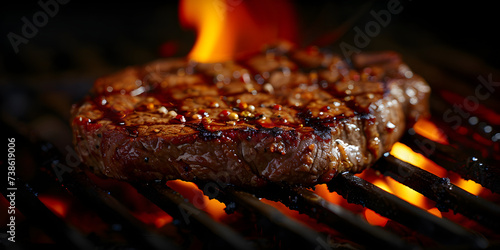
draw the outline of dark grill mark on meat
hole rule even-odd
[[[207,64],[197,63],[183,59],[170,59],[154,62],[142,67],[131,67],[112,75],[97,80],[89,98],[74,106],[72,113],[75,146],[83,161],[99,174],[118,179],[147,181],[159,179],[211,180],[222,173],[226,173],[231,184],[245,186],[261,186],[269,182],[310,185],[331,180],[334,175],[346,171],[359,172],[371,165],[398,140],[408,125],[427,113],[427,101],[430,90],[425,81],[415,74],[405,74],[409,69],[393,54],[361,55],[354,58],[354,69],[339,57],[314,50],[296,51],[275,47],[262,54],[255,55],[238,61]]]
[[[327,140],[325,141],[331,140],[331,132],[329,127],[328,126],[320,125],[316,125],[318,126],[313,126],[314,130],[314,133],[318,136],[323,140]]]
[[[206,141],[213,140],[221,138],[223,132],[221,131],[211,131],[207,130],[203,124],[204,123],[200,123],[196,126],[191,126],[199,132],[199,136],[202,140]]]

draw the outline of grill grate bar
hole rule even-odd
[[[120,225],[121,230],[124,234],[129,236],[130,243],[134,244],[141,248],[145,247],[149,249],[178,249],[178,246],[171,240],[147,227],[140,221],[132,215],[128,209],[111,195],[98,187],[83,173],[76,173],[70,178],[63,178],[66,180],[71,179],[71,181],[66,181],[62,183],[67,187],[69,191],[78,197],[83,199],[93,205],[102,219],[106,221],[111,225]]]
[[[481,161],[477,158],[464,153],[450,146],[438,143],[431,140],[414,132],[411,128],[408,133],[400,140],[416,152],[421,154],[448,170],[456,172],[465,179],[470,179],[478,183],[496,193],[500,193],[500,168],[491,167]]]
[[[285,229],[295,235],[300,237],[316,249],[328,249],[332,248],[328,244],[324,236],[317,232],[305,226],[293,219],[285,215],[275,208],[262,202],[253,195],[242,191],[228,190],[228,195],[238,204],[246,207],[246,208],[262,215],[272,223],[280,228]]]
[[[297,187],[270,185],[263,191],[260,189],[256,189],[251,192],[259,197],[281,202],[291,209],[304,213],[324,224],[350,237],[358,243],[370,246],[377,246],[395,249],[412,249],[417,247],[402,240],[399,236],[377,227],[373,226],[358,215],[338,205],[332,203],[324,199],[312,191],[302,187]]]
[[[234,211],[234,209],[241,209],[245,212],[249,212],[250,214],[262,216],[267,222],[272,224],[275,228],[274,233],[280,238],[285,235],[292,236],[281,239],[281,244],[287,244],[286,248],[295,248],[300,245],[309,248],[313,247],[315,249],[330,249],[333,247],[328,244],[326,239],[323,235],[282,213],[277,209],[270,205],[266,204],[261,201],[254,195],[240,190],[236,190],[232,187],[226,186],[223,188],[217,184],[212,182],[197,182],[197,184],[201,190],[216,190],[211,194],[206,194],[225,203],[226,203],[226,211],[229,212]]]
[[[36,193],[31,186],[23,181],[19,178],[16,178],[17,188],[15,192],[16,198],[15,203],[16,209],[19,209],[28,219],[32,224],[42,229],[47,229],[43,231],[60,246],[69,249],[95,249],[94,244],[84,236],[81,232],[67,224],[65,221],[50,211],[38,198]],[[2,193],[8,201],[9,192],[6,188],[2,188]],[[4,243],[8,249],[10,244],[6,241]],[[24,245],[21,242],[17,247]],[[17,246],[11,246],[13,250]]]
[[[40,153],[45,160],[42,164],[44,166],[39,169],[37,176],[47,180],[56,181],[58,185],[63,187],[75,196],[92,206],[102,220],[108,223],[111,227],[116,226],[116,231],[128,236],[125,240],[139,248],[147,247],[149,249],[179,249],[176,244],[165,236],[161,235],[147,227],[143,223],[133,216],[127,208],[107,192],[106,192],[95,185],[84,172],[76,171],[65,171],[61,173],[56,173],[56,169],[52,167],[58,163],[63,158],[61,152],[47,143],[44,147],[40,147]]]
[[[499,125],[489,124],[480,114],[469,113],[461,117],[464,119],[463,122],[459,120],[453,119],[445,124],[444,118],[449,116],[449,112],[454,109],[452,105],[440,97],[435,98],[431,98],[430,103],[431,111],[434,117],[443,117],[443,120],[437,120],[443,125],[439,127],[446,130],[448,135],[455,133],[457,129],[461,126],[467,127],[469,129],[468,136],[471,136],[472,133],[476,133],[481,136],[485,139],[491,142],[495,142],[492,137],[500,131]],[[472,117],[476,117],[476,121],[472,123],[467,120]],[[492,129],[489,131],[484,129],[488,125]],[[479,120],[481,117],[483,121]]]
[[[329,189],[338,193],[348,200],[348,202],[359,204],[365,206],[386,217],[409,227],[442,243],[452,245],[460,245],[467,244],[474,247],[483,248],[488,247],[488,241],[481,237],[450,221],[435,216],[391,194],[364,180],[349,173],[344,173],[339,175],[330,182],[328,184]]]
[[[417,247],[407,243],[398,236],[378,227],[373,226],[361,217],[340,206],[327,201],[315,193],[307,189],[300,187],[289,190],[284,190],[281,192],[275,192],[280,194],[279,200],[291,208],[307,214],[311,217],[315,218],[320,222],[325,224],[345,234],[360,243],[369,246],[378,246],[386,248],[401,249],[412,249]]]
[[[378,170],[383,174],[391,177],[405,185],[421,193],[425,196],[437,202],[436,207],[443,211],[451,209],[481,223],[482,224],[495,230],[500,230],[500,206],[472,194],[450,183],[448,178],[440,178],[422,169],[400,160],[391,155],[382,158],[374,168]]]
[[[193,229],[198,231],[199,234],[207,236],[207,232],[224,241],[225,246],[219,246],[225,248],[229,247],[233,249],[253,249],[251,243],[249,242],[229,227],[212,219],[208,214],[186,201],[184,199],[180,194],[171,189],[163,183],[155,183],[150,185],[134,184],[134,187],[142,194],[170,215],[176,218],[181,222]]]

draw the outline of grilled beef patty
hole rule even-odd
[[[346,171],[359,172],[371,165],[398,140],[408,126],[427,113],[430,89],[423,79],[416,75],[404,64],[396,53],[361,54],[355,57],[351,66],[338,56],[313,49],[305,50],[287,50],[277,46],[243,60],[218,63],[196,63],[185,58],[160,60],[141,67],[131,67],[96,81],[90,95],[72,109],[72,124],[76,148],[83,161],[97,174],[113,178],[132,181],[147,181],[163,179],[203,180],[248,187],[264,186],[269,182],[281,182],[289,184],[313,185],[330,181],[336,174]]]

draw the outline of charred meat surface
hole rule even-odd
[[[360,54],[354,58],[352,67],[338,56],[317,50],[291,50],[275,47],[242,60],[217,63],[196,63],[185,58],[160,60],[141,67],[131,67],[96,81],[90,95],[72,109],[72,122],[75,146],[84,163],[92,168],[93,172],[112,178],[133,181],[147,181],[163,179],[172,179],[216,181],[239,186],[256,187],[272,182],[307,185],[328,182],[337,174],[346,171],[359,172],[370,166],[400,138],[407,127],[427,113],[430,89],[423,79],[415,74],[404,64],[396,53]]]

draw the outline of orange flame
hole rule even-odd
[[[375,226],[381,226],[381,227],[385,226],[388,221],[388,219],[382,216],[370,209],[365,209],[364,215],[366,220],[371,224]]]
[[[194,27],[197,32],[197,39],[193,48],[188,57],[193,60],[200,62],[220,62],[230,60],[239,55],[255,52],[261,49],[263,45],[270,43],[274,43],[280,40],[285,40],[294,41],[295,30],[293,10],[287,1],[283,0],[275,1],[269,1],[261,0],[246,2],[239,0],[216,0],[212,1],[198,0],[182,0],[179,7],[181,25],[188,27]]]
[[[439,143],[447,145],[449,144],[446,134],[433,123],[431,121],[423,119],[420,119],[413,127],[415,131],[416,132],[421,135],[429,139]]]
[[[388,220],[388,219],[379,214],[372,210],[367,208],[365,208],[364,215],[367,221],[371,224],[377,226],[385,226]],[[372,183],[385,191],[393,194],[392,190],[383,179],[377,179]]]
[[[376,175],[373,173],[374,171],[367,170],[362,173],[358,175],[364,179],[368,180],[376,186],[382,189],[387,192],[392,194],[402,199],[435,215],[440,217],[441,215],[439,210],[433,208],[433,202],[421,194],[407,186],[389,177]],[[388,219],[369,209],[365,209],[364,214],[366,219],[370,224],[379,226],[383,226],[387,223]]]
[[[484,189],[481,185],[472,180],[466,180],[457,175],[456,178],[450,178],[452,183],[457,186],[475,195],[479,195]]]
[[[405,145],[400,143],[396,143],[391,150],[391,154],[397,158],[412,164],[434,174],[435,175],[443,178],[446,177],[450,178],[451,182],[455,185],[475,195],[480,194],[484,189],[481,185],[471,180],[466,180],[455,174],[449,173],[448,171],[422,155],[414,152],[409,147]]]
[[[426,197],[407,186],[400,183],[391,178],[386,178],[387,182],[394,194],[399,197],[416,206],[418,206],[424,209],[428,209],[428,203],[429,203]]]
[[[443,168],[427,158],[420,154],[415,152],[409,147],[401,143],[397,142],[393,146],[390,153],[397,158],[403,161],[407,162],[411,164],[419,167],[440,177],[447,177],[447,170]]]
[[[450,178],[451,182],[455,185],[475,195],[477,195],[485,189],[473,181],[469,181],[465,180],[458,175],[448,171],[422,155],[414,152],[412,149],[405,145],[397,142],[393,147],[390,153],[399,159],[421,168],[438,176],[443,178],[446,177]],[[395,194],[413,204],[425,209],[434,214],[441,217],[441,212],[434,208],[428,209],[425,204],[427,199],[423,196],[410,188],[397,182],[392,179],[388,179],[388,183]],[[433,123],[427,120],[421,120],[415,124],[414,128],[416,132],[434,141],[444,144],[448,144],[448,140],[442,131]]]
[[[427,210],[430,213],[440,218],[442,218],[443,217],[441,211],[439,211],[439,209],[435,207],[433,208],[431,208]]]
[[[166,182],[168,186],[176,191],[184,197],[197,208],[203,210],[212,216],[213,219],[219,220],[226,215],[224,208],[225,208],[225,204],[215,199],[211,199],[207,196],[202,193],[204,192],[200,190],[197,185],[193,183],[180,180],[174,180]]]
[[[187,0],[181,2],[180,6],[181,20],[184,24],[197,26],[198,39],[189,55],[190,58],[196,61],[205,62],[213,62],[224,61],[230,59],[233,49],[235,36],[230,36],[224,37],[223,33],[228,30],[228,25],[224,21],[226,18],[226,11],[215,6],[212,1],[205,1]]]
[[[327,184],[319,184],[315,186],[315,188],[314,192],[326,200],[332,203],[336,204],[340,204],[343,199],[340,195],[334,192],[330,192],[327,186]]]

